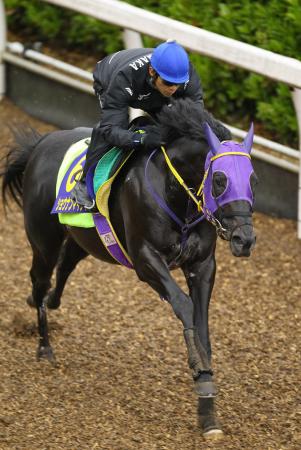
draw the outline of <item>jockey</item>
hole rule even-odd
[[[175,40],[169,40],[153,49],[149,48],[127,49],[107,56],[102,60],[98,62],[93,73],[94,82],[93,86],[101,108],[101,120],[93,129],[90,143],[86,157],[86,161],[81,179],[77,183],[72,192],[72,199],[87,209],[94,209],[94,203],[89,196],[86,188],[85,179],[88,169],[96,163],[113,146],[126,149],[137,149],[141,148],[154,149],[162,145],[159,132],[147,132],[142,134],[128,130],[129,121],[128,107],[140,109],[146,112],[154,119],[164,105],[169,104],[171,98],[188,97],[198,104],[203,105],[203,96],[200,80],[188,57],[186,52]]]

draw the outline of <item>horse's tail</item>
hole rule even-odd
[[[22,208],[23,180],[23,175],[30,156],[33,150],[41,139],[42,137],[36,130],[29,128],[18,130],[14,128],[12,130],[14,138],[14,143],[4,158],[4,163],[0,173],[3,178],[2,185],[2,197],[4,208],[8,205],[8,194],[10,194],[16,203]]]

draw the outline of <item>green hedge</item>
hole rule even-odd
[[[295,58],[301,59],[301,35],[300,31],[301,17],[300,0],[232,0],[223,2],[216,0],[163,0],[159,1],[149,0],[133,0],[127,2],[134,5],[193,25],[211,31],[275,52]],[[283,84],[274,82],[258,75],[250,73],[197,54],[190,55],[201,77],[205,93],[205,100],[207,108],[216,114],[220,119],[246,128],[251,120],[255,120],[260,132],[272,136],[275,140],[297,147],[297,122],[289,88]],[[65,48],[92,52],[97,60],[101,55],[113,52],[122,48],[122,38],[120,29],[80,14],[36,0],[5,0],[9,27],[12,31],[20,33],[26,38],[37,39],[54,45],[63,43]],[[144,35],[144,46],[155,46],[158,42]]]

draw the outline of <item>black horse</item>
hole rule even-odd
[[[111,222],[130,258],[139,279],[147,283],[164,299],[170,303],[176,316],[182,322],[189,363],[199,400],[198,411],[201,426],[204,434],[222,433],[215,415],[214,404],[215,389],[210,362],[211,352],[208,325],[208,309],[216,271],[215,254],[217,234],[229,241],[232,253],[236,256],[248,256],[255,243],[252,220],[253,187],[256,177],[253,171],[249,155],[252,137],[250,133],[242,145],[232,141],[230,132],[207,112],[196,107],[191,101],[179,100],[170,107],[163,108],[157,123],[166,144],[166,151],[173,168],[185,180],[185,184],[181,184],[167,163],[163,151],[159,150],[151,157],[147,151],[137,151],[128,161],[114,183],[110,197]],[[23,208],[26,232],[33,251],[33,258],[30,273],[32,284],[32,293],[27,302],[37,308],[39,335],[38,358],[44,357],[50,360],[54,358],[48,337],[46,307],[54,309],[59,307],[62,293],[68,277],[79,261],[89,254],[108,263],[116,263],[102,244],[94,228],[67,227],[59,223],[57,215],[50,214],[55,198],[57,173],[67,149],[75,142],[91,135],[91,128],[77,128],[72,130],[57,131],[41,136],[36,133],[16,135],[16,144],[8,153],[4,170],[2,192],[4,204],[8,203],[7,192],[11,193],[15,201]],[[182,268],[189,288],[189,295],[185,294],[171,276],[170,269]],[[226,195],[230,185],[235,187],[239,178],[240,188],[250,193]],[[57,273],[55,287],[50,291],[50,279],[55,266]],[[145,177],[145,165],[148,164],[148,178],[156,194],[149,187]],[[227,173],[229,162],[234,166],[234,172]],[[241,164],[248,165],[248,173],[244,173]],[[227,163],[227,171],[223,166],[223,161]]]

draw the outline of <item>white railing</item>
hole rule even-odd
[[[2,1],[3,0],[0,0],[0,100],[1,100],[5,92],[5,72],[3,58],[3,54],[5,50],[6,40],[6,25],[5,14],[4,5]]]
[[[201,29],[133,6],[123,2],[112,0],[41,0],[48,3],[67,8],[115,25],[125,29],[124,38],[128,40],[130,46],[141,46],[141,41],[139,35],[141,33],[163,40],[170,38],[175,39],[187,49],[219,60],[230,64],[265,76],[276,81],[282,82],[292,87],[292,94],[299,127],[299,144],[301,148],[301,61],[284,56]],[[3,2],[0,0],[0,97],[4,90],[4,82],[1,78],[1,67],[3,70],[3,55],[8,58],[5,52],[5,23]],[[298,234],[301,239],[301,161],[299,167],[299,197],[298,220]]]

